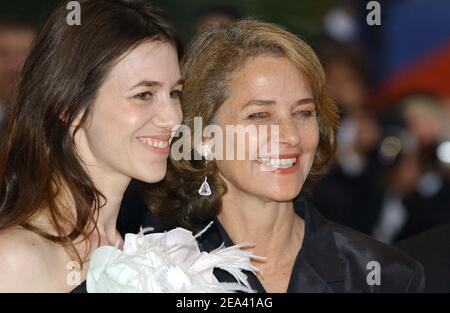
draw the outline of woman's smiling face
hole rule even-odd
[[[217,165],[221,176],[225,181],[229,189],[234,189],[268,201],[291,201],[299,194],[313,163],[319,139],[319,128],[313,96],[308,83],[295,65],[288,58],[262,55],[248,59],[243,68],[231,75],[228,98],[217,112],[214,122],[225,130],[226,125],[256,126],[257,133],[246,133],[245,145],[239,146],[234,139],[235,151],[245,146],[245,160],[217,160]],[[225,136],[223,144],[228,145],[234,140]],[[268,134],[262,132],[261,125],[267,125]],[[278,127],[277,137],[272,132]]]
[[[167,159],[170,149],[171,132],[173,128],[181,123],[182,115],[180,103],[180,96],[182,85],[177,53],[174,47],[166,42],[150,41],[141,44],[121,58],[112,68],[105,81],[98,91],[91,115],[87,121],[76,134],[77,147],[87,165],[95,166],[109,173],[113,173],[151,183],[159,181],[165,176]]]

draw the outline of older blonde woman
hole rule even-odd
[[[224,242],[226,246],[242,242],[254,242],[254,253],[267,259],[254,261],[260,271],[255,275],[248,273],[251,286],[259,292],[403,292],[420,291],[423,287],[423,271],[420,265],[402,253],[361,234],[326,220],[303,198],[304,191],[325,168],[333,154],[335,146],[334,134],[338,124],[338,112],[335,104],[326,95],[324,73],[318,58],[309,46],[299,38],[277,26],[252,20],[245,20],[205,30],[194,39],[182,65],[185,84],[182,100],[185,124],[193,130],[195,117],[201,117],[203,128],[214,124],[226,134],[226,126],[255,126],[256,132],[248,132],[241,144],[233,140],[235,136],[209,136],[194,140],[195,144],[187,154],[203,153],[198,144],[214,146],[207,160],[189,160],[185,157],[178,161],[172,160],[165,183],[152,191],[151,206],[162,221],[197,230],[213,218],[216,223],[201,237],[201,246],[205,251],[214,249]],[[245,159],[239,160],[236,155],[218,156],[218,151],[231,146],[237,150],[245,149]],[[218,279],[226,281],[231,278],[217,269]],[[262,134],[260,126],[279,131]],[[256,149],[250,146],[256,142]]]

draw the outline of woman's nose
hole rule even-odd
[[[293,146],[298,145],[300,142],[300,136],[299,131],[300,131],[296,124],[291,118],[280,121],[279,126],[279,142],[283,144],[287,144]]]
[[[175,127],[181,124],[182,119],[182,115],[180,107],[179,102],[178,103],[169,97],[168,99],[164,99],[156,109],[156,115],[154,119],[154,123],[159,127],[164,128],[171,130]]]

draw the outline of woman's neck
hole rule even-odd
[[[249,242],[255,245],[253,251],[255,255],[267,257],[266,263],[276,266],[276,264],[283,265],[287,260],[291,261],[293,257],[297,255],[299,249],[303,241],[304,231],[304,221],[295,213],[292,201],[287,202],[263,201],[257,197],[237,190],[229,187],[227,192],[223,197],[223,206],[218,218],[226,230],[231,239],[234,243]]]
[[[100,245],[114,245],[121,240],[116,228],[117,221],[124,193],[130,181],[130,178],[117,175],[108,175],[104,172],[93,169],[89,169],[89,175],[96,188],[104,197],[100,199],[100,206],[96,215],[97,219],[89,221],[84,230],[86,234],[92,234],[88,239],[93,242],[100,242]],[[65,185],[63,181],[58,181],[58,195],[55,201],[65,219],[60,221],[60,230],[65,234],[69,234],[73,229],[73,221],[77,221],[77,211],[75,202],[69,189]],[[33,217],[33,225],[55,236],[59,236],[60,234],[51,221],[51,215],[48,211],[44,210],[42,212]],[[85,238],[81,236],[72,242],[76,245],[85,242]],[[80,249],[83,249],[84,243]]]
[[[91,178],[93,181],[96,187],[105,198],[106,202],[104,205],[99,208],[98,217],[96,226],[101,238],[107,243],[114,245],[117,240],[117,232],[116,225],[124,193],[131,180],[130,178],[125,176],[114,173],[109,173],[105,171],[101,171],[98,169],[90,169]]]
[[[73,132],[75,142],[81,160],[81,164],[97,190],[101,193],[104,198],[98,200],[102,202],[98,210],[98,217],[94,224],[89,225],[87,230],[89,234],[92,227],[96,228],[102,242],[106,244],[113,244],[117,241],[118,235],[116,228],[116,224],[123,196],[131,180],[129,176],[120,173],[110,164],[98,157],[94,155],[91,148],[85,131],[80,129],[77,133]]]

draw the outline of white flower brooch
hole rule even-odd
[[[211,223],[194,237],[191,231],[181,228],[177,228],[164,233],[145,234],[144,229],[138,234],[126,234],[124,242],[123,251],[116,246],[103,246],[95,250],[91,257],[87,277],[87,292],[92,293],[134,293],[177,292],[181,293],[200,292],[214,292],[218,293],[242,291],[247,292],[253,292],[247,280],[247,276],[242,270],[247,270],[254,273],[259,270],[251,263],[251,259],[265,259],[253,255],[248,251],[241,249],[254,246],[252,244],[244,243],[225,248],[223,244],[211,253],[201,252],[195,239],[200,236],[210,227]],[[213,274],[214,268],[219,268],[229,273],[236,279],[235,283],[220,283]]]

